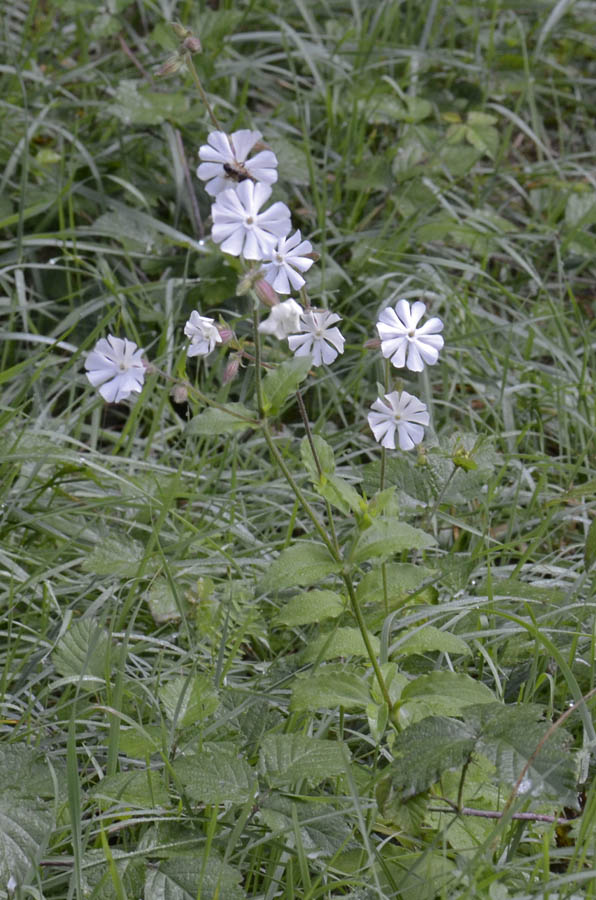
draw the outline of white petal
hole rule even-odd
[[[246,129],[242,129],[232,133],[230,137],[230,142],[233,149],[235,160],[239,163],[244,163],[248,155],[256,143],[260,140],[262,136],[260,132]]]

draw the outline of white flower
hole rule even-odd
[[[206,356],[212,352],[217,343],[222,342],[222,338],[212,318],[204,317],[200,315],[198,311],[194,310],[191,314],[184,327],[184,335],[190,339],[190,345],[187,352],[187,357],[202,356]]]
[[[145,376],[145,367],[142,361],[143,349],[137,349],[136,343],[109,335],[107,339],[101,338],[87,357],[85,362],[86,376],[94,387],[99,387],[99,392],[107,402],[120,402],[128,398],[132,392],[141,392]]]
[[[269,186],[247,180],[240,183],[236,190],[227,190],[218,195],[212,207],[213,226],[212,231],[213,240],[221,245],[221,250],[235,256],[243,255],[247,259],[263,259],[270,256],[274,250],[277,239],[286,235],[291,227],[290,212],[287,206],[279,200],[260,214],[259,209],[270,198],[272,190]]]
[[[312,266],[314,260],[306,255],[312,253],[312,245],[308,240],[301,241],[301,233],[298,229],[292,237],[281,237],[278,242],[277,249],[270,255],[270,261],[264,267],[264,277],[274,288],[278,293],[289,294],[293,290],[298,290],[305,284],[305,280],[300,273],[305,272]]]
[[[278,161],[273,151],[267,150],[259,152],[250,159],[246,158],[254,146],[261,138],[261,133],[244,129],[232,133],[230,136],[220,131],[211,132],[207,139],[208,143],[199,148],[199,157],[202,161],[197,170],[197,177],[206,182],[205,188],[210,195],[214,197],[226,189],[233,188],[239,183],[247,179],[268,184],[276,183],[278,175],[277,170]]]
[[[303,311],[301,306],[293,299],[289,299],[272,307],[271,311],[267,319],[260,323],[258,327],[258,332],[272,335],[279,340],[283,340],[300,327],[300,317]]]
[[[314,366],[319,366],[323,363],[329,364],[335,360],[339,353],[343,353],[344,339],[337,327],[332,327],[336,322],[341,321],[341,317],[326,310],[319,312],[309,311],[303,313],[300,318],[301,333],[289,336],[288,340],[289,346],[296,356],[303,356],[312,353]]]
[[[405,391],[400,392],[394,391],[385,395],[386,404],[380,397],[375,401],[368,416],[368,422],[376,440],[381,443],[384,448],[395,449],[395,432],[398,432],[399,445],[402,450],[409,450],[422,441],[424,434],[424,426],[428,426],[430,420],[426,405],[417,398]]]
[[[427,309],[422,301],[416,301],[411,307],[406,299],[398,300],[394,310],[389,307],[382,311],[376,326],[381,340],[381,350],[384,357],[389,358],[395,367],[406,367],[412,371],[421,372],[425,364],[434,365],[437,361],[439,352],[445,342],[439,333],[443,328],[443,322],[437,317],[430,318],[421,328],[416,327]]]

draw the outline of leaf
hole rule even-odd
[[[335,807],[326,797],[323,803],[307,803],[283,797],[274,792],[267,796],[260,810],[260,816],[269,829],[275,834],[289,834],[293,839],[297,822],[303,848],[309,856],[332,856],[348,843],[352,833],[352,828],[345,814],[345,809]]]
[[[306,377],[311,367],[312,361],[310,357],[293,357],[267,373],[262,383],[263,397],[263,409],[266,414],[276,415],[280,411],[288,397],[295,393],[299,385]]]
[[[363,532],[358,539],[351,556],[354,563],[366,561],[374,557],[387,557],[406,550],[426,548],[435,544],[434,538],[425,532],[406,523],[396,518],[380,518],[373,521],[372,525]]]
[[[397,654],[403,656],[437,651],[458,654],[469,655],[471,650],[464,640],[457,636],[430,625],[426,625],[417,629],[403,641],[401,639],[396,649]]]
[[[116,115],[125,125],[158,125],[167,120],[180,124],[189,121],[193,114],[188,95],[182,92],[159,92],[140,89],[138,80],[122,79],[118,85],[113,103],[109,107],[111,114]]]
[[[584,550],[584,564],[586,571],[590,569],[596,560],[596,518],[594,518],[590,525],[586,539]]]
[[[391,786],[402,800],[425,791],[440,778],[443,772],[462,766],[471,757],[475,744],[475,734],[471,727],[457,720],[438,716],[431,716],[410,726],[396,736],[393,748],[394,759],[391,765]]]
[[[171,621],[179,621],[182,614],[181,610],[187,608],[188,604],[180,597],[177,599],[168,580],[164,579],[159,579],[154,581],[149,590],[147,596],[147,600],[150,612],[153,619],[156,624],[160,624]]]
[[[190,798],[196,802],[209,804],[230,803],[243,803],[253,796],[256,784],[255,774],[246,761],[228,750],[223,750],[216,744],[211,744],[192,756],[178,758],[173,764],[173,768]]]
[[[88,850],[84,855],[82,861],[81,885],[82,891],[81,896],[95,900],[121,900],[122,896],[129,897],[138,897],[142,895],[145,866],[144,861],[140,859],[130,858],[128,854],[114,846],[109,849],[113,863],[109,863],[103,850],[96,849]],[[74,870],[71,879],[71,887],[70,896],[76,896],[79,886]]]
[[[24,798],[19,790],[3,790],[0,796],[0,884],[5,887],[11,877],[15,879],[17,885],[21,885],[26,879],[31,869],[43,854],[54,825],[54,817],[50,805],[38,799]]]
[[[72,622],[64,636],[60,639],[52,655],[52,660],[57,672],[63,676],[89,676],[104,680],[106,672],[106,662],[109,646],[109,637],[107,631],[91,618]]]
[[[345,773],[346,763],[342,744],[334,741],[318,739],[300,734],[269,735],[263,741],[260,749],[259,764],[261,773],[268,779],[272,786],[292,788],[296,783],[305,779],[311,784],[315,784],[327,778]]]
[[[282,551],[278,557],[272,562],[268,571],[262,581],[261,586],[262,591],[282,590],[286,588],[304,585],[309,585],[319,581],[331,574],[339,572],[341,566],[331,556],[326,548],[321,544],[310,542],[302,542]]]
[[[105,777],[94,787],[92,792],[95,797],[114,802],[127,806],[148,809],[167,806],[169,798],[163,779],[160,773],[149,769],[137,770],[119,773]]]
[[[551,727],[549,723],[538,721],[536,713],[522,706],[508,706],[495,702],[489,706],[473,707],[466,710],[464,719],[482,730],[477,749],[496,765],[499,780],[511,787],[516,783],[525,765],[537,749]],[[562,727],[553,730],[537,755],[532,761],[518,791],[519,796],[555,798],[560,804],[577,808],[576,773],[574,758],[569,749],[572,742],[571,736]]]
[[[469,706],[482,703],[495,703],[495,697],[488,687],[465,674],[445,671],[437,671],[420,676],[406,686],[402,692],[399,704],[399,717],[403,724],[418,721],[432,715],[455,716],[459,715]]]
[[[42,754],[23,743],[0,745],[0,793],[12,790],[18,785],[19,795],[24,798],[54,798],[54,783],[51,778],[47,762]]]
[[[368,651],[361,633],[358,628],[346,626],[338,628],[328,634],[321,634],[309,643],[304,653],[305,661],[328,660],[340,657],[359,656],[368,657]],[[369,632],[368,637],[375,655],[380,652],[380,643],[378,638]]]
[[[366,507],[365,502],[354,486],[338,475],[330,474],[326,479],[316,486],[319,494],[346,515],[351,511],[357,514],[362,512]]]
[[[294,684],[290,706],[291,711],[311,711],[323,708],[333,709],[341,706],[347,710],[359,709],[363,710],[371,700],[369,689],[366,681],[355,673],[332,666],[321,672],[297,678]]]
[[[187,427],[187,433],[191,435],[212,436],[232,433],[258,427],[256,419],[256,413],[238,402],[227,403],[224,408],[209,407],[191,419]]]
[[[173,678],[161,685],[158,692],[159,698],[163,705],[169,721],[180,727],[185,727],[203,721],[216,710],[219,704],[218,696],[213,684],[208,677],[200,675],[191,678],[181,675]]]
[[[320,435],[313,435],[312,440],[322,473],[326,476],[332,475],[335,470],[335,463],[333,449]],[[304,436],[300,443],[300,449],[302,462],[312,482],[316,484],[320,483],[320,477],[308,438]]]
[[[407,563],[386,563],[385,568],[389,609],[392,609],[405,601],[410,593],[418,590],[423,582],[436,575],[436,571],[425,567]],[[383,571],[381,565],[376,565],[364,575],[356,590],[357,598],[360,603],[367,603],[384,604]],[[415,598],[419,601],[432,602],[436,595],[436,588],[429,586]]]
[[[105,537],[84,559],[81,566],[83,571],[102,576],[106,575],[124,577],[130,577],[136,575],[145,551],[142,543],[127,538],[123,535]]]
[[[284,625],[291,627],[318,622],[331,618],[336,618],[345,611],[345,606],[341,597],[332,591],[324,590],[314,590],[303,592],[293,598],[278,612],[273,621],[274,625]]]
[[[204,900],[245,900],[245,892],[240,888],[241,876],[239,871],[223,861],[211,850],[207,859],[201,854],[176,854],[161,862],[158,867],[148,867],[147,871],[143,896],[152,900],[197,900],[197,896]]]

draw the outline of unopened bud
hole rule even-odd
[[[175,33],[178,38],[182,41],[189,37],[192,37],[192,32],[190,29],[178,22],[171,22],[171,26]]]
[[[183,40],[182,46],[183,48],[193,54],[202,51],[202,47],[199,38],[193,35],[190,35]]]
[[[365,342],[364,345],[365,349],[376,350],[381,346],[381,342],[379,338],[374,338]]]
[[[254,268],[246,272],[237,284],[236,293],[240,296],[245,295],[254,288],[256,283],[261,277],[261,268]]]
[[[224,385],[228,384],[236,378],[240,367],[240,356],[234,356],[229,361],[223,373],[222,382]]]
[[[259,299],[265,306],[272,307],[278,305],[280,302],[279,297],[277,293],[269,282],[262,278],[255,283],[254,288]]]
[[[177,51],[169,56],[163,64],[155,71],[156,77],[166,77],[179,71],[184,66],[184,61]]]
[[[182,404],[186,402],[188,398],[188,391],[186,386],[182,384],[176,384],[173,388],[170,395],[172,399],[175,404]]]
[[[222,343],[227,343],[234,339],[235,335],[233,330],[226,327],[222,327],[218,325],[217,327]]]

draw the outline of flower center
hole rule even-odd
[[[281,264],[285,261],[283,255],[278,252],[276,252],[274,259],[277,264]]]
[[[254,218],[251,216],[247,216],[245,220],[245,224],[250,227],[250,226],[254,225]]]
[[[416,329],[414,328],[410,330],[407,335],[409,339],[411,339],[415,338],[416,334]]]

